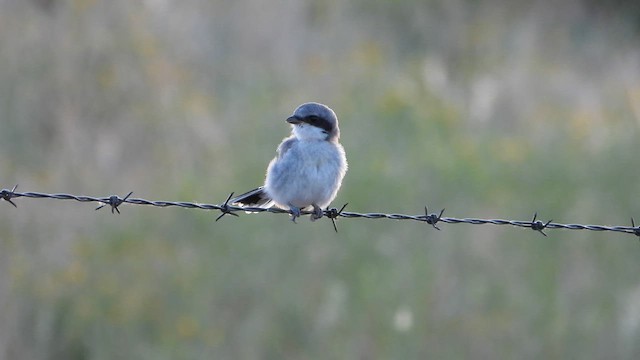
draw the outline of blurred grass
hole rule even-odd
[[[425,205],[457,217],[529,219],[533,213],[562,222],[626,225],[639,211],[635,195],[639,191],[640,55],[637,46],[637,14],[623,3],[461,1],[210,2],[191,0],[176,6],[166,2],[51,1],[3,2],[0,14],[0,187],[20,183],[20,190],[98,195],[134,193],[134,197],[219,203],[229,194],[258,185],[280,139],[289,131],[283,119],[302,101],[325,101],[338,112],[350,169],[335,205],[347,203],[352,211],[420,213]],[[443,225],[440,233],[421,223],[341,218],[336,235],[328,221],[291,223],[283,216],[264,214],[213,221],[215,213],[126,206],[119,217],[76,203],[18,199],[18,209],[0,207],[0,359],[197,358],[637,358],[640,354],[640,290],[637,239],[626,235],[551,230],[547,239],[531,231],[491,226]]]

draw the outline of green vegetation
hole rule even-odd
[[[630,215],[640,221],[640,70],[638,10],[622,1],[609,8],[594,1],[533,2],[443,0],[278,2],[189,0],[177,3],[162,1],[5,1],[0,11],[0,188],[20,183],[20,190],[96,195],[127,194],[148,199],[221,203],[231,191],[242,192],[259,184],[281,138],[289,132],[284,120],[299,103],[313,100],[329,104],[338,114],[350,168],[335,206],[348,202],[350,211],[420,214],[425,206],[452,216],[530,220],[534,212],[562,223],[630,225]],[[337,235],[328,220],[290,222],[285,216],[272,214],[229,216],[215,223],[216,212],[123,205],[121,216],[73,202],[17,199],[18,209],[0,201],[0,359],[359,359],[472,358],[567,359],[640,357],[640,243],[632,235],[554,230],[546,238],[530,230],[505,227],[442,224],[440,232],[423,223],[340,218]]]

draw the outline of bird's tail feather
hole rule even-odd
[[[269,197],[263,187],[259,187],[257,188],[235,197],[229,200],[229,204],[240,206],[245,206],[267,208],[273,206],[273,201]]]

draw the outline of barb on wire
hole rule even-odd
[[[16,188],[17,190],[18,184],[16,184],[11,190],[3,189],[0,192],[0,197],[11,204],[16,208],[17,208],[17,206],[11,199],[16,196],[15,195],[14,196]]]
[[[550,220],[545,223],[539,220],[536,221],[537,217],[537,212],[535,212],[533,218],[531,222],[531,229],[535,231],[537,231],[546,237],[547,236],[544,232],[543,230],[547,228],[547,226],[553,221],[551,220]]]
[[[341,208],[342,209],[338,210],[335,208],[329,208],[325,211],[325,215],[330,219],[331,219],[333,227],[336,233],[338,232],[336,224],[335,219],[340,216],[348,204],[349,203],[345,203]]]
[[[631,219],[632,227],[635,228],[633,234],[640,238],[640,226],[636,228],[636,227],[633,216]]]
[[[444,208],[441,210],[439,214],[432,213],[430,214],[428,213],[428,209],[425,205],[424,209],[425,211],[425,221],[429,224],[433,226],[433,228],[437,229],[438,230],[442,230],[435,224],[440,221],[445,210]]]
[[[220,209],[221,213],[216,219],[215,221],[217,222],[219,220],[224,216],[228,214],[238,217],[239,215],[234,213],[230,208],[229,204],[228,204],[230,200],[233,196],[235,192],[231,192],[223,204],[222,204]]]
[[[539,221],[537,211],[530,221],[495,219],[461,218],[443,217],[444,209],[438,214],[434,213],[429,214],[426,206],[424,214],[416,215],[377,213],[361,213],[344,211],[346,204],[339,210],[331,208],[324,210],[324,215],[331,220],[335,231],[337,232],[335,220],[340,217],[347,218],[383,219],[420,221],[432,225],[435,229],[441,230],[436,224],[440,223],[453,224],[492,225],[509,225],[524,228],[528,228],[547,236],[545,230],[560,229],[617,232],[630,234],[640,237],[640,225],[636,226],[635,221],[631,217],[631,226],[613,226],[553,223],[551,219],[547,222]],[[222,204],[202,204],[190,202],[153,201],[137,198],[131,198],[132,192],[121,198],[115,195],[104,197],[81,196],[68,194],[51,194],[36,192],[16,192],[17,185],[10,190],[6,189],[0,190],[0,199],[4,200],[17,208],[16,203],[12,200],[22,197],[37,199],[74,200],[80,202],[93,202],[101,204],[95,209],[97,210],[107,205],[111,207],[112,213],[120,213],[119,207],[125,203],[136,205],[146,205],[156,207],[176,207],[205,210],[214,210],[222,212],[215,220],[217,221],[227,214],[238,216],[238,212],[258,213],[265,212],[281,214],[290,214],[290,211],[277,208],[241,207],[228,204],[233,194],[232,192]],[[301,211],[300,215],[309,215],[314,211]]]
[[[129,192],[123,199],[119,198],[117,195],[113,195],[109,197],[107,202],[103,202],[102,205],[98,206],[95,210],[99,210],[100,209],[107,205],[110,205],[112,214],[114,213],[114,209],[118,214],[120,214],[120,210],[118,209],[118,205],[119,206],[124,202],[131,196],[133,192]]]

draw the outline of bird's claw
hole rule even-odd
[[[294,206],[290,204],[289,203],[290,212],[292,217],[291,219],[295,224],[296,222],[296,218],[300,217],[301,216],[301,212],[300,208]]]
[[[315,204],[312,204],[313,208],[313,213],[311,214],[310,219],[311,221],[315,221],[323,217],[324,213],[322,209],[323,208],[321,208]]]

